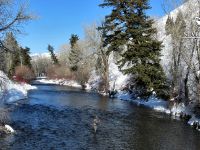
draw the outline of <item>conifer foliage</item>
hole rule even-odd
[[[69,57],[69,63],[71,71],[77,71],[78,69],[79,62],[81,61],[81,52],[79,46],[78,48],[78,43],[79,37],[77,35],[73,34],[72,34],[70,39],[70,43],[71,47],[70,53],[68,59]]]
[[[6,71],[7,69],[6,73],[8,73],[9,77],[12,77],[14,75],[15,71],[15,67],[19,66],[21,64],[20,53],[21,55],[20,50],[20,48],[16,39],[12,32],[10,32],[6,34],[6,37],[4,41],[5,46],[10,50],[10,52],[6,52],[5,57],[6,55],[7,61],[7,66]]]
[[[54,50],[53,46],[49,45],[48,44],[48,48],[47,48],[50,53],[51,58],[54,65],[59,65],[59,62],[54,52]]]
[[[148,97],[153,89],[156,92],[158,96],[167,98],[168,94],[165,77],[164,73],[160,64],[160,60],[161,42],[158,41],[153,37],[156,33],[156,29],[152,27],[153,21],[145,14],[146,10],[150,9],[148,0],[104,0],[104,3],[99,5],[102,7],[111,7],[112,9],[111,14],[105,17],[105,26],[101,29],[106,31],[104,46],[108,48],[108,53],[112,51],[120,51],[121,47],[124,49],[121,53],[122,58],[119,62],[119,66],[125,74],[129,74],[133,75],[134,87],[136,91],[141,91],[137,94],[142,97]]]
[[[21,54],[22,60],[22,64],[29,67],[30,68],[32,68],[31,61],[30,50],[31,49],[27,47],[23,48],[21,46]]]

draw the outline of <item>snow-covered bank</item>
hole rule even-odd
[[[73,80],[59,79],[48,79],[42,78],[44,79],[39,79],[35,81],[37,82],[46,84],[50,84],[63,85],[77,88],[81,88],[81,85],[77,82]],[[87,89],[90,87],[86,88]]]
[[[182,103],[177,104],[172,102],[172,106],[170,106],[170,102],[169,101],[165,101],[161,99],[159,99],[155,97],[151,97],[147,100],[136,99],[134,100],[132,99],[130,94],[121,92],[117,96],[119,99],[129,101],[133,103],[138,105],[139,106],[144,106],[152,109],[158,112],[162,112],[171,115],[174,119],[178,119],[182,118],[187,117],[187,119],[190,119],[186,122],[190,125],[194,127],[199,131],[200,131],[200,118],[196,117],[196,116],[193,112],[194,106],[191,104],[187,106],[186,106]]]
[[[158,112],[160,112],[168,114],[172,116],[172,118],[177,119],[183,118],[186,116],[190,118],[188,122],[188,124],[192,126],[196,125],[199,126],[199,127],[197,127],[198,131],[200,126],[200,119],[197,118],[193,112],[193,107],[192,105],[186,106],[182,103],[178,104],[173,103],[172,101],[171,105],[169,101],[165,101],[161,99],[159,99],[153,96],[151,97],[147,100],[136,99],[132,99],[132,95],[127,92],[119,91],[117,95],[116,96],[118,99],[128,101],[133,103],[139,106],[144,106],[152,109]],[[42,78],[44,79],[38,79],[37,81],[41,83],[49,84],[53,84],[69,86],[77,88],[81,88],[81,85],[79,84],[75,81],[71,81],[62,79],[56,80],[57,79],[52,80],[46,79]],[[87,84],[89,88],[86,89],[91,89],[91,85]]]
[[[0,103],[2,107],[3,103],[11,103],[19,100],[24,99],[27,97],[27,91],[32,89],[36,89],[36,87],[25,83],[20,83],[20,84],[12,82],[1,70],[0,73]],[[1,124],[0,129],[0,136],[4,136],[3,135],[15,133],[15,131],[11,126],[6,124],[7,125],[2,126]],[[6,121],[7,113],[3,113],[5,112],[1,110],[1,116],[0,121],[5,123]]]
[[[25,99],[27,96],[27,91],[32,89],[36,89],[36,87],[25,83],[15,83],[8,79],[8,78],[1,70],[0,73],[0,81],[2,86],[0,90],[0,96],[3,101],[2,102],[10,103],[13,102],[23,99]]]
[[[27,98],[27,94],[28,90],[35,89],[37,88],[35,87],[25,83],[21,83],[19,84],[11,82],[11,83],[8,84],[6,90],[5,89],[4,100],[8,103],[14,102],[16,101]]]
[[[152,97],[147,100],[135,99],[136,100],[131,99],[131,95],[130,95],[126,93],[122,94],[120,94],[119,93],[118,98],[122,100],[127,100],[136,104],[139,106],[142,105],[150,108],[155,110],[156,111],[160,112],[164,112],[168,114],[170,114],[171,110],[170,112],[170,109],[168,109],[168,102],[160,99],[158,99],[154,97]]]

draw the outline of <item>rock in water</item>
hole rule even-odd
[[[97,126],[100,122],[100,120],[96,115],[94,120],[93,121],[93,125],[94,131],[96,134],[97,128]]]
[[[11,133],[14,133],[15,132],[13,128],[11,126],[7,125],[5,125],[5,129]]]

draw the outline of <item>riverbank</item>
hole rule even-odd
[[[195,105],[194,104],[190,104],[186,106],[185,105],[184,103],[176,103],[157,98],[158,97],[152,96],[147,100],[137,99],[132,99],[133,95],[129,94],[126,92],[121,91],[117,96],[117,98],[122,99],[120,100],[128,101],[137,105],[138,106],[144,106],[154,110],[155,111],[168,114],[169,115],[174,119],[180,120],[181,119],[185,120],[187,123],[189,125],[193,127],[197,130],[200,131],[200,119],[197,114],[194,113],[194,109]]]
[[[117,149],[160,149],[164,150],[193,149],[197,149],[200,145],[199,141],[200,139],[200,134],[193,130],[182,121],[172,120],[168,115],[161,113],[142,107],[138,107],[127,102],[117,99],[109,100],[109,98],[100,95],[62,86],[52,85],[41,85],[38,86],[38,90],[29,91],[29,97],[28,104],[24,104],[14,105],[10,112],[12,119],[11,125],[15,128],[17,133],[14,137],[1,140],[0,141],[1,148],[6,149],[63,149],[95,149],[99,150],[106,149],[110,150]],[[93,120],[97,115],[100,120],[96,135],[94,132],[92,125]],[[190,137],[190,140],[185,140],[185,137]],[[41,101],[45,103],[40,104]]]
[[[27,97],[28,91],[32,89],[36,89],[36,87],[28,84],[26,83],[16,83],[12,81],[1,71],[0,72],[0,84],[1,82],[0,89],[0,136],[2,136],[6,134],[10,134],[15,132],[14,131],[11,126],[7,125],[9,122],[9,120],[7,108],[4,108],[6,104],[11,104],[15,102],[20,100],[28,98]]]
[[[0,96],[1,104],[6,103],[10,103],[23,99],[27,98],[27,94],[28,90],[35,89],[36,89],[36,86],[33,86],[29,84],[25,83],[19,83],[11,81],[1,70],[0,73],[0,81],[1,85],[0,92]]]
[[[157,112],[152,109],[148,109],[143,107],[138,107],[134,104],[122,100],[116,99],[111,100],[107,97],[97,94],[98,93],[84,91],[80,89],[70,87],[51,84],[38,84],[36,90],[32,90],[28,92],[28,98],[26,101],[14,102],[13,105],[7,105],[9,108],[10,124],[16,132],[1,138],[0,143],[2,149],[31,149],[35,150],[42,149],[73,149],[109,149],[164,149],[162,150],[197,149],[200,145],[199,141],[200,139],[200,134],[188,126],[184,121],[180,121],[173,119],[168,115],[164,113]],[[99,116],[100,122],[95,135],[92,124],[95,116]],[[190,137],[190,140],[185,140],[185,137]]]
[[[186,121],[188,125],[192,126],[193,127],[197,130],[200,131],[200,119],[197,114],[194,113],[194,109],[195,105],[193,104],[192,104],[185,106],[185,104],[183,103],[176,103],[168,101],[164,101],[164,100],[156,98],[157,97],[151,96],[148,100],[136,99],[132,99],[132,95],[130,94],[121,92],[118,96],[119,99],[131,102],[139,106],[144,106],[154,110],[155,111],[164,113],[168,114],[174,119],[178,119],[178,120],[182,119]]]

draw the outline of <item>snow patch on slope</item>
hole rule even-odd
[[[25,83],[18,84],[13,82],[10,80],[8,78],[1,70],[0,73],[0,80],[2,87],[0,90],[1,100],[2,98],[5,102],[9,103],[17,101],[23,99],[27,98],[27,91],[32,89],[36,89],[36,87]]]
[[[181,11],[184,17],[185,19],[186,17],[186,23],[188,27],[190,26],[191,22],[193,22],[195,19],[195,17],[199,16],[198,13],[198,0],[189,0],[189,1],[180,6],[176,9],[171,12],[167,15],[159,19],[155,22],[154,26],[157,30],[157,39],[162,42],[163,47],[161,53],[162,57],[161,58],[161,63],[168,77],[170,68],[168,67],[171,63],[171,56],[173,48],[172,49],[173,42],[170,35],[166,35],[165,27],[168,16],[169,14],[173,19],[175,22],[177,15],[179,11]]]

